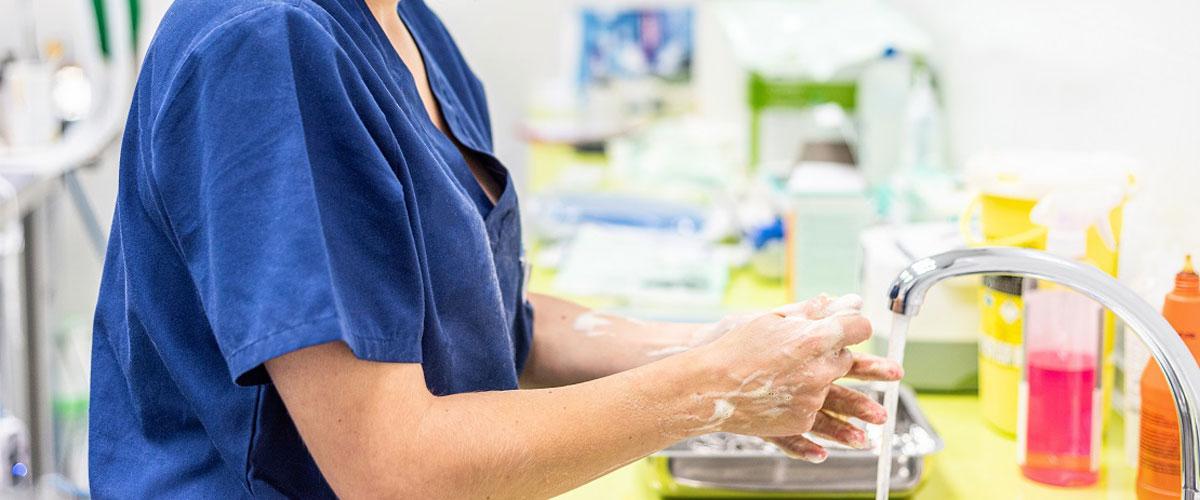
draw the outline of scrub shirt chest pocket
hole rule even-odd
[[[496,275],[502,295],[505,315],[511,325],[517,313],[517,306],[524,301],[520,296],[523,288],[524,272],[519,214],[512,178],[506,175],[504,188],[494,207],[485,218],[485,224],[496,271]]]

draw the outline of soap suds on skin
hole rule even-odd
[[[816,305],[814,304],[824,303],[826,307],[830,299],[828,295],[822,293],[817,296],[807,301],[787,304],[774,309],[773,312],[785,317],[792,316],[807,316],[812,313],[808,310]],[[824,308],[820,311],[823,312]]]
[[[688,351],[692,347],[685,345],[678,345],[676,346],[671,346],[646,352],[646,356],[653,358],[666,357]]]
[[[733,416],[736,411],[736,407],[730,400],[721,398],[713,401],[713,411],[712,415],[700,423],[696,430],[702,432],[714,431],[721,428],[722,425]],[[697,417],[690,417],[694,419],[699,420]]]
[[[573,329],[582,334],[589,337],[594,337],[606,335],[613,333],[620,333],[613,330],[614,323],[619,320],[630,325],[639,326],[645,326],[649,323],[633,318],[629,318],[614,316],[603,312],[595,311],[586,311],[576,317],[573,323]]]
[[[735,405],[724,399],[719,399],[714,402],[714,411],[712,416],[710,417],[709,422],[715,424],[722,423],[732,417],[736,409]]]
[[[716,339],[748,323],[754,319],[757,315],[734,315],[730,316],[726,316],[716,323],[706,327],[698,329],[691,335],[689,345],[695,347]]]
[[[843,331],[839,316],[831,316],[808,323],[800,332],[803,337],[819,331],[827,331],[834,335],[841,335]]]
[[[826,307],[826,314],[835,314],[844,311],[854,311],[861,310],[863,304],[863,300],[858,294],[846,294],[830,302]]]
[[[759,416],[767,418],[776,418],[785,414],[789,411],[784,408],[778,407],[774,407],[763,411],[759,413]]]
[[[736,401],[746,401],[753,405],[764,405],[768,407],[759,411],[760,415],[775,418],[784,414],[789,411],[786,405],[793,398],[787,387],[778,387],[774,385],[774,377],[768,375],[762,371],[756,371],[741,380],[739,387],[733,391],[701,393],[694,396],[697,401],[713,400],[714,410],[713,416],[706,420],[691,417],[701,423],[696,430],[705,431],[718,429],[737,409]],[[757,382],[762,382],[752,389],[746,388]]]
[[[861,296],[854,294],[848,294],[834,298],[825,294],[821,294],[808,301],[784,305],[773,310],[777,314],[787,317],[795,316],[812,317],[822,317],[840,315],[855,314],[861,310],[863,303]],[[812,309],[820,307],[817,311]]]
[[[589,311],[578,316],[573,323],[574,330],[590,337],[600,336],[609,333],[605,327],[612,325],[612,321],[600,313]]]
[[[686,343],[679,345],[673,345],[644,352],[647,357],[655,359],[681,353],[706,344],[753,320],[754,315],[736,315],[726,317],[715,323],[696,328],[688,337]]]

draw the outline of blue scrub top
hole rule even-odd
[[[520,226],[513,183],[494,156],[484,92],[441,23],[421,0],[401,0],[398,9],[423,53],[431,85],[454,137],[506,181],[495,207],[487,199],[455,144],[430,121],[411,76],[361,0],[176,0],[161,23],[141,71],[122,145],[119,192],[94,327],[90,437],[91,488],[96,498],[332,497],[262,365],[265,361],[308,346],[342,340],[359,359],[420,364],[433,394],[513,389],[531,344],[531,312],[523,298]]]

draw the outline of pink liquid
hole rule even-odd
[[[1025,462],[1021,468],[1025,476],[1039,482],[1063,486],[1079,486],[1095,483],[1099,473],[1093,465],[1093,444],[1093,426],[1097,425],[1093,409],[1096,386],[1096,361],[1094,356],[1080,353],[1063,354],[1053,351],[1031,352],[1028,359],[1028,400]]]

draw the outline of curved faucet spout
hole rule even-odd
[[[1028,277],[1056,282],[1071,288],[1095,300],[1109,309],[1143,340],[1163,371],[1175,401],[1180,423],[1183,499],[1200,500],[1200,369],[1180,337],[1159,312],[1133,292],[1098,269],[1039,251],[1011,248],[979,248],[947,252],[915,261],[896,278],[890,290],[890,305],[893,312],[910,316],[917,314],[928,290],[936,283],[947,278],[966,275],[995,274]]]

